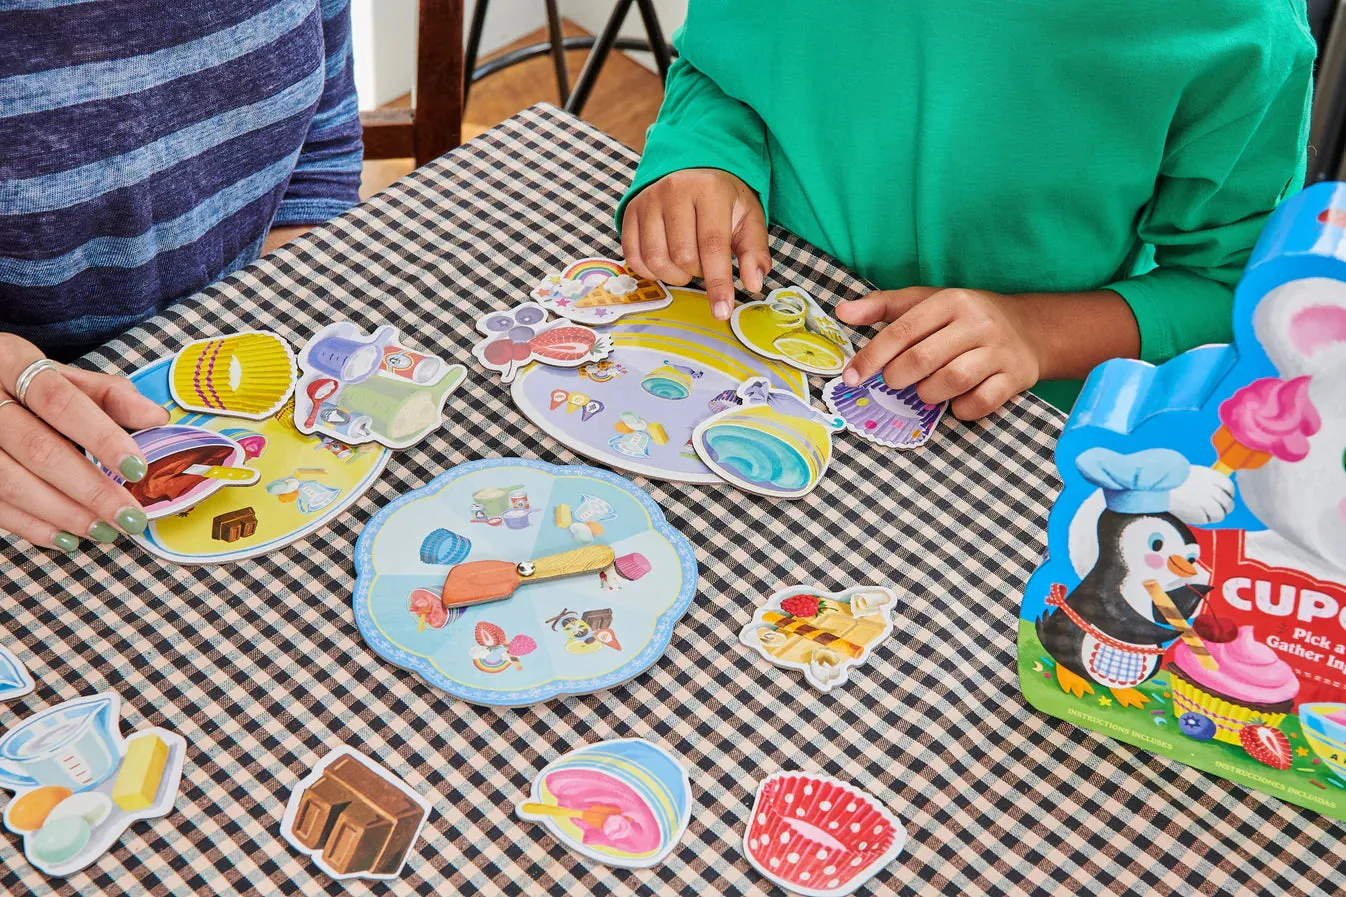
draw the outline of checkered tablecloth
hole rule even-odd
[[[127,544],[62,557],[3,542],[3,634],[39,682],[35,694],[0,707],[0,726],[60,700],[110,689],[123,696],[125,727],[168,726],[191,744],[175,813],[134,827],[108,855],[64,884],[36,873],[6,832],[0,886],[12,894],[86,893],[763,894],[778,893],[741,856],[741,831],[757,779],[780,768],[818,770],[866,787],[902,816],[910,835],[906,851],[861,893],[918,895],[1334,893],[1345,884],[1341,824],[1031,711],[1018,693],[1014,643],[1019,593],[1044,548],[1044,519],[1058,486],[1050,453],[1063,418],[1032,398],[974,426],[947,421],[926,449],[901,454],[844,435],[828,477],[806,501],[778,503],[723,489],[636,480],[697,547],[700,591],[662,660],[629,684],[600,694],[500,712],[453,701],[367,651],[352,621],[353,541],[376,508],[467,459],[517,455],[563,463],[585,463],[528,423],[470,354],[475,316],[522,300],[540,274],[575,256],[619,253],[610,215],[636,163],[635,153],[550,106],[524,112],[295,243],[94,353],[94,366],[128,372],[194,338],[241,328],[270,328],[299,343],[323,323],[344,317],[367,329],[392,321],[414,343],[469,365],[473,378],[450,399],[448,425],[419,446],[395,455],[377,484],[332,526],[274,555],[223,567],[172,567]],[[588,864],[512,812],[537,772],[561,753],[594,740],[643,736],[670,748],[690,766],[695,808],[681,846],[658,868],[631,872]],[[290,786],[322,755],[339,743],[352,743],[385,763],[435,806],[401,880],[392,886],[333,882],[277,835]],[[822,700],[794,674],[768,666],[735,642],[761,596],[793,582],[833,588],[890,582],[904,601],[894,636],[836,693]],[[829,302],[863,293],[864,284],[796,239],[774,232],[772,284],[799,283]]]

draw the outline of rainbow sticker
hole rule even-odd
[[[663,308],[671,303],[671,295],[661,282],[640,278],[619,262],[604,258],[584,258],[571,263],[560,272],[548,274],[531,294],[547,310],[578,323],[594,325],[611,324],[626,314]]]

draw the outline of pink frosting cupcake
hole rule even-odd
[[[1179,642],[1174,650],[1173,661],[1168,667],[1172,681],[1175,716],[1194,711],[1209,718],[1217,725],[1215,739],[1239,745],[1238,733],[1246,725],[1257,723],[1277,727],[1292,708],[1301,686],[1294,671],[1273,649],[1255,639],[1252,626],[1241,626],[1232,640],[1218,641],[1203,632],[1203,639],[1219,669],[1212,670],[1204,667],[1185,643]]]

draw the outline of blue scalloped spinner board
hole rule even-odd
[[[1092,372],[1059,441],[1055,459],[1065,485],[1048,520],[1048,554],[1027,585],[1021,608],[1017,655],[1022,689],[1029,702],[1044,712],[1328,815],[1346,819],[1346,184],[1319,184],[1285,202],[1268,222],[1236,291],[1233,344],[1200,347],[1157,367],[1127,359],[1107,362]]]
[[[372,517],[356,543],[355,621],[364,639],[376,653],[456,697],[482,705],[517,706],[614,687],[645,671],[662,655],[696,591],[698,570],[691,544],[667,523],[659,506],[635,484],[609,472],[585,466],[560,466],[519,458],[500,458],[469,462],[447,470],[425,486],[397,498]],[[523,585],[505,600],[446,610],[440,592],[449,569],[457,563],[487,560],[521,562],[565,552],[590,544],[611,546],[617,561],[606,571]]]

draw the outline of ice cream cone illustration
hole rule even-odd
[[[1256,380],[1237,391],[1220,405],[1219,414],[1222,425],[1211,437],[1217,454],[1214,469],[1227,475],[1239,470],[1258,469],[1274,457],[1287,462],[1301,461],[1309,452],[1308,439],[1321,429],[1321,418],[1308,397],[1310,377],[1305,376],[1286,381],[1273,377]]]
[[[169,377],[174,400],[186,410],[259,420],[271,416],[283,406],[292,394],[297,372],[294,356],[285,340],[270,332],[254,331],[233,334],[190,343],[173,360]]]

